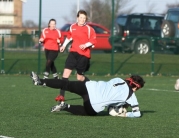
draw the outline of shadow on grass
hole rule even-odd
[[[110,116],[108,112],[107,111],[103,111],[101,112],[96,116]],[[151,114],[149,113],[155,113],[157,111],[141,111],[141,117],[145,114],[149,114],[147,113]],[[130,112],[130,111],[129,110],[129,112]]]
[[[97,114],[99,115],[96,116],[109,116],[109,115],[108,111],[103,111]]]
[[[103,111],[99,113],[95,116],[97,117],[110,116],[108,112],[107,111]],[[87,116],[89,115],[79,114],[73,114],[69,112],[65,112],[67,111],[63,112],[63,115],[67,115],[80,116]],[[142,118],[144,114],[149,114],[147,113],[151,114],[149,113],[154,113],[157,111],[141,111],[141,116]],[[59,115],[60,112],[56,112],[55,115]],[[80,104],[79,106],[81,106]]]
[[[134,56],[134,54],[131,55],[121,63],[119,67],[116,69],[115,73],[119,72],[120,70],[126,62]]]
[[[8,71],[6,73],[12,72],[11,71],[15,65],[19,62],[19,59],[17,59],[10,67]]]
[[[158,74],[160,71],[162,67],[162,64],[160,64],[156,72],[154,73]]]
[[[144,115],[150,113],[148,114],[152,113],[155,113],[157,111],[141,111],[141,117]]]

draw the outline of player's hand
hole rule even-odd
[[[65,46],[61,46],[63,47],[60,47],[60,52],[64,52],[65,48]]]
[[[39,41],[40,42],[42,43],[44,40],[43,38],[40,38]]]
[[[83,50],[87,47],[85,46],[87,45],[83,44],[78,47],[81,47],[79,48]]]

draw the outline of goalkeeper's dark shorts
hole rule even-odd
[[[78,54],[80,53],[74,52],[70,52],[66,60],[65,67],[66,69],[70,69],[71,70],[76,69],[78,74],[81,75],[83,75],[85,72],[89,70],[90,66],[90,58],[85,57],[85,56]]]

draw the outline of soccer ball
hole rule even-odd
[[[125,112],[126,113],[127,112],[126,109],[121,106],[120,107],[116,107],[110,106],[109,108],[108,106],[108,111],[111,116],[117,116]]]
[[[179,91],[179,78],[178,80],[177,78],[176,83],[174,86],[175,90]]]

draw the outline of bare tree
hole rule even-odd
[[[83,1],[82,4],[83,9],[88,13],[89,19],[88,21],[91,22],[97,23],[101,24],[110,29],[111,28],[112,16],[112,4],[111,0],[92,0],[90,1]],[[76,5],[74,5],[75,8],[73,9],[72,10],[70,17],[63,17],[65,21],[69,22],[73,22],[76,21],[76,15],[77,11],[76,10]],[[115,17],[117,16],[120,5],[119,5],[121,0],[115,0],[115,8],[114,6],[115,12]]]
[[[169,8],[172,8],[179,7],[179,2],[175,1],[177,2],[174,4],[167,4],[167,8],[165,12],[166,13]]]
[[[88,12],[89,16],[89,21],[101,24],[107,27],[107,28],[111,28],[112,16],[112,4],[111,0],[92,0],[89,2],[84,1],[83,3],[84,9]],[[114,12],[116,18],[116,14],[117,16],[120,0],[115,0],[115,8],[114,6],[115,14]]]
[[[68,23],[72,23],[76,21],[77,9],[76,11],[77,7],[76,9],[77,5],[75,4],[72,6],[74,7],[71,12],[70,16],[64,16],[63,19]]]
[[[89,1],[83,0],[81,5],[82,9],[86,10],[89,16],[89,21],[92,22],[98,23],[103,25],[110,29],[111,28],[112,16],[112,1],[110,0],[91,0]],[[120,14],[127,14],[134,13],[134,12],[136,5],[132,4],[129,4],[133,1],[129,0],[114,0],[115,4],[114,11],[114,17],[115,17]],[[76,9],[77,5],[75,5],[73,6],[76,8],[72,9],[71,15],[68,17],[64,17],[64,21],[65,20],[68,22],[75,22],[76,20],[76,13],[77,13]],[[146,12],[149,13],[154,13],[158,8],[153,1],[148,1],[147,6]],[[179,7],[179,3],[178,0],[176,0],[175,4],[174,4],[167,5],[168,8],[173,7]],[[176,4],[177,2],[178,4]],[[161,12],[160,14],[162,14]]]
[[[34,21],[30,20],[26,20],[23,24],[24,27],[33,28],[34,27],[38,27],[38,26]]]
[[[136,5],[130,6],[132,7],[129,6],[131,1],[132,0],[121,0],[119,4],[118,11],[117,10],[118,14],[128,14],[132,13],[135,6]]]
[[[42,20],[41,27],[41,28],[45,28],[48,27],[48,23],[43,21]]]

